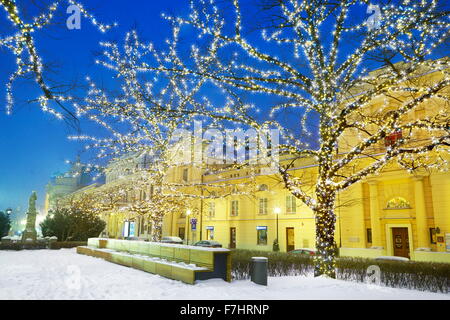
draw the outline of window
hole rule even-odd
[[[267,210],[268,200],[267,198],[260,198],[259,201],[259,214],[261,215],[265,215],[267,214]]]
[[[184,169],[183,170],[183,181],[186,181],[184,182],[188,181],[188,169],[186,168]]]
[[[232,200],[231,203],[231,216],[237,216],[239,211],[239,201],[237,200]]]
[[[268,186],[266,184],[263,184],[259,185],[259,186],[258,190],[261,191],[268,191]]]
[[[214,227],[212,226],[208,226],[206,227],[207,235],[207,240],[214,240]]]
[[[267,226],[258,226],[257,229],[257,244],[260,245],[267,245]]]
[[[296,212],[296,199],[293,195],[290,195],[286,196],[286,213],[291,214],[295,214]]]
[[[399,130],[392,133],[385,137],[385,147],[388,147],[393,145],[398,141],[402,139],[402,132],[403,131]]]
[[[215,215],[215,202],[209,202],[208,207],[208,213],[209,217],[214,217]]]
[[[368,243],[372,243],[372,230],[371,228],[367,228],[366,231],[367,237],[367,241]]]
[[[434,228],[429,228],[430,239],[430,243],[432,244],[436,244],[436,229]]]

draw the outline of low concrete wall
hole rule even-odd
[[[361,248],[340,248],[339,250],[340,256],[352,257],[371,258],[375,258],[381,256],[385,256],[386,254],[386,250],[384,249]]]
[[[351,257],[372,258],[376,258],[380,256],[388,256],[385,249],[360,248],[340,248],[340,256],[345,257]],[[412,254],[412,261],[437,262],[446,263],[450,263],[450,253],[440,252],[418,251],[414,251]]]
[[[446,263],[450,263],[450,253],[442,252],[435,252],[419,251],[415,251],[414,254],[415,258],[413,259],[416,261],[439,262]]]

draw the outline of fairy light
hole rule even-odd
[[[73,99],[68,95],[64,95],[54,92],[45,80],[42,57],[39,53],[36,45],[34,36],[36,31],[43,28],[51,23],[55,13],[60,5],[61,1],[56,1],[49,5],[44,13],[32,18],[30,22],[24,21],[20,13],[16,0],[0,0],[0,4],[5,10],[8,19],[17,33],[11,36],[0,37],[0,47],[5,47],[15,56],[16,70],[10,75],[6,84],[6,113],[11,114],[14,105],[13,84],[17,79],[32,76],[40,89],[42,95],[37,98],[42,111],[50,113],[59,119],[64,118],[63,114],[49,105],[49,101],[54,101],[60,107],[65,110],[61,103]],[[94,16],[87,11],[78,1],[67,0],[68,5],[77,5],[84,17],[90,20],[101,32],[105,32],[117,24],[109,25],[99,23]]]
[[[173,26],[173,39],[166,42],[175,48],[179,31],[187,25],[197,36],[189,58],[181,57],[174,48],[168,56],[147,69],[196,78],[200,78],[222,90],[223,94],[238,99],[246,92],[272,96],[282,102],[268,109],[269,124],[279,128],[287,149],[300,157],[313,157],[318,166],[317,181],[313,197],[308,195],[299,179],[288,172],[289,166],[280,166],[279,173],[286,187],[314,211],[316,219],[316,275],[335,277],[334,231],[336,218],[334,212],[335,200],[339,192],[370,175],[377,174],[394,159],[408,170],[425,166],[429,168],[448,167],[447,157],[449,141],[448,97],[449,71],[449,59],[431,61],[424,59],[449,36],[449,19],[436,14],[437,0],[426,0],[418,2],[403,1],[402,7],[390,4],[381,7],[382,17],[379,28],[365,32],[366,23],[350,17],[353,9],[360,5],[355,1],[343,0],[333,3],[293,0],[283,1],[274,9],[281,22],[272,29],[263,30],[261,34],[266,46],[257,46],[244,36],[243,20],[239,0],[233,0],[234,15],[224,15],[215,0],[191,1],[189,14],[185,17],[162,16]],[[204,112],[208,116],[217,119],[221,116],[230,121],[258,128],[265,122],[256,117],[255,108],[247,109],[236,103],[219,110]],[[364,64],[368,57],[378,49],[395,50],[405,63],[388,65],[380,70],[368,73]],[[320,148],[313,151],[303,139],[312,135],[307,126],[312,116],[319,117]],[[286,111],[298,118],[299,132],[290,132],[278,120],[277,113]],[[368,162],[365,155],[373,153],[390,133],[403,132],[403,136]],[[430,102],[439,104],[441,109],[430,113],[427,119],[412,120],[411,113]],[[349,51],[347,39],[358,32],[358,39],[363,31],[365,36]],[[344,151],[337,147],[353,135],[356,141]],[[414,145],[419,130],[426,131],[430,137]],[[426,72],[435,74],[432,84],[420,80]],[[399,100],[398,108],[389,113],[392,95]],[[329,37],[321,36],[325,25],[334,27]],[[281,50],[286,57],[292,51],[292,57],[282,58],[277,54]],[[232,50],[233,56],[225,54]],[[370,1],[359,1],[366,4]]]
[[[288,190],[315,213],[316,237],[315,275],[335,276],[335,201],[339,192],[372,175],[380,174],[394,160],[411,172],[423,167],[434,169],[448,168],[449,125],[448,94],[450,60],[446,59],[431,61],[425,58],[449,36],[449,19],[435,14],[438,1],[426,0],[410,4],[405,1],[402,7],[389,4],[381,8],[383,15],[379,28],[365,32],[367,23],[350,19],[352,9],[359,5],[356,1],[341,0],[336,3],[288,0],[273,8],[282,19],[276,29],[262,31],[263,45],[255,45],[251,39],[247,39],[239,1],[233,0],[234,16],[225,16],[214,0],[198,0],[190,2],[190,13],[185,17],[162,16],[172,25],[172,36],[165,41],[165,48],[161,51],[151,44],[141,42],[134,30],[126,34],[123,45],[102,41],[103,55],[95,63],[109,70],[120,83],[120,93],[112,94],[98,87],[92,79],[88,78],[89,90],[84,100],[75,104],[76,114],[91,120],[105,131],[103,136],[79,135],[70,138],[87,141],[86,149],[98,150],[98,158],[119,159],[127,164],[146,154],[153,155],[152,165],[144,169],[128,167],[132,174],[121,180],[132,182],[127,187],[124,181],[116,192],[118,198],[128,191],[133,193],[151,184],[158,190],[153,200],[137,201],[122,208],[138,215],[150,215],[156,226],[154,237],[159,238],[163,214],[196,207],[190,201],[214,196],[201,194],[198,190],[224,189],[216,193],[218,197],[251,193],[251,185],[172,183],[166,180],[170,168],[181,163],[170,150],[174,145],[168,143],[178,128],[188,128],[192,120],[206,120],[216,128],[227,128],[231,123],[241,128],[278,129],[283,142],[280,148],[290,155],[311,160],[317,167],[314,192],[309,192],[301,178],[292,173],[293,161],[280,161],[278,175]],[[404,62],[387,64],[378,70],[368,72],[364,62],[378,50],[395,50]],[[255,111],[263,107],[246,102],[246,92],[271,98],[280,102],[267,110],[268,120]],[[189,55],[182,54],[180,34],[186,26],[194,36]],[[299,124],[295,131],[287,128],[278,114],[286,111]],[[205,93],[215,87],[223,98],[220,107]],[[246,168],[247,164],[236,164],[214,172],[219,176],[227,170]],[[385,147],[383,143],[388,136],[402,131],[402,136]],[[313,150],[308,143],[314,133],[319,135],[319,147]],[[436,103],[437,108],[428,108],[423,117],[415,114],[418,108]],[[308,128],[312,117],[320,118],[317,133]],[[362,39],[351,48],[346,40],[356,34]],[[325,25],[334,25],[331,36],[323,36]],[[258,175],[256,167],[249,167],[251,180]],[[425,131],[427,138],[418,141],[416,136]],[[187,188],[193,188],[198,192],[186,192]]]

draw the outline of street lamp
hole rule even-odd
[[[192,211],[189,209],[187,209],[186,212],[186,227],[187,231],[185,232],[187,232],[186,237],[186,243],[188,246],[189,238],[189,215],[191,215]]]
[[[278,217],[281,212],[281,209],[279,207],[275,207],[274,210],[274,212],[276,216],[276,243],[274,243],[274,251],[279,251],[279,236]]]

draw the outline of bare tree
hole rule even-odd
[[[369,7],[369,1],[344,0],[332,1],[288,0],[266,1],[266,6],[252,19],[245,20],[240,0],[218,3],[213,0],[191,1],[189,16],[183,17],[165,17],[173,26],[173,38],[166,53],[157,55],[154,63],[144,69],[161,71],[168,75],[178,75],[202,81],[221,90],[235,101],[245,101],[248,92],[275,102],[272,106],[255,106],[253,101],[202,111],[207,116],[213,117],[220,112],[223,117],[257,129],[269,122],[282,130],[284,141],[297,156],[314,158],[318,167],[317,181],[313,195],[305,191],[302,181],[289,173],[289,165],[281,163],[278,169],[286,187],[315,212],[317,250],[315,274],[335,277],[335,203],[338,192],[367,177],[378,172],[395,160],[410,169],[431,165],[448,167],[449,125],[448,89],[449,81],[449,59],[427,60],[434,50],[448,38],[449,30],[448,12],[439,10],[439,1],[430,0],[393,2],[386,1],[377,6],[371,6],[373,14],[366,19],[365,12]],[[266,30],[261,31],[262,39],[244,32],[267,16],[271,18]],[[308,146],[303,139],[310,125],[317,124],[318,147]],[[396,137],[377,155],[373,149],[397,133]],[[422,116],[414,111],[431,104],[438,105]],[[351,134],[359,138],[345,148],[338,149]],[[275,117],[281,112],[288,112],[290,121],[280,122]],[[183,31],[194,41],[177,42]],[[418,141],[417,136],[420,131],[426,131],[426,138]],[[423,157],[433,150],[437,152],[425,162]],[[431,82],[423,81],[425,74],[433,74]],[[293,130],[286,129],[295,122]],[[272,118],[261,116],[268,113]]]
[[[27,20],[24,16],[21,9],[26,9],[26,5],[20,8],[15,0],[0,0],[0,6],[5,9],[7,18],[10,22],[15,32],[12,36],[0,36],[0,47],[6,47],[15,58],[16,70],[10,75],[6,85],[7,113],[11,114],[14,103],[13,84],[19,78],[26,79],[30,78],[36,82],[41,94],[36,100],[39,104],[42,111],[50,113],[60,119],[64,119],[68,121],[76,121],[76,117],[71,109],[65,102],[72,100],[71,92],[73,88],[73,84],[52,84],[48,76],[48,69],[49,61],[45,61],[44,57],[40,54],[35,40],[36,34],[42,29],[50,26],[61,3],[64,2],[68,5],[76,6],[84,17],[90,20],[101,32],[105,32],[113,26],[99,23],[94,16],[87,11],[81,3],[71,0],[53,2],[40,14]],[[52,107],[50,102],[55,102],[56,108]],[[34,1],[30,1],[29,6]]]
[[[86,148],[97,151],[97,157],[122,163],[122,170],[127,172],[127,176],[121,184],[121,189],[136,194],[141,190],[146,190],[151,186],[156,191],[144,199],[135,199],[122,208],[134,214],[146,216],[153,222],[152,239],[157,242],[161,237],[163,219],[165,214],[185,212],[188,207],[194,209],[195,200],[213,198],[211,194],[202,190],[218,188],[202,182],[200,176],[193,181],[178,183],[170,181],[170,170],[177,165],[191,165],[194,144],[202,145],[203,139],[194,142],[190,134],[187,138],[180,129],[187,128],[195,118],[202,115],[202,110],[206,110],[213,105],[205,98],[199,103],[193,98],[203,86],[204,80],[188,79],[178,74],[166,75],[158,71],[148,71],[148,64],[157,54],[152,44],[144,43],[139,40],[136,31],[128,32],[123,46],[110,42],[101,42],[105,54],[97,59],[98,64],[111,70],[117,80],[119,92],[105,88],[99,88],[91,78],[87,79],[90,88],[83,103],[74,103],[77,116],[95,122],[97,130],[92,134],[70,136],[75,140],[82,140],[86,142]],[[226,191],[219,194],[222,197],[244,193],[240,185],[227,186],[221,185]],[[106,167],[104,172],[115,169]],[[203,146],[200,151],[203,158]],[[205,164],[201,160],[198,166]],[[221,119],[220,113],[216,114]]]

